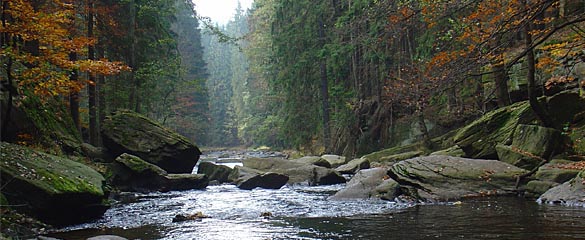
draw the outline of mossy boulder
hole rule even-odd
[[[103,189],[104,177],[93,169],[81,163],[64,158],[48,154],[17,145],[0,142],[0,157],[2,188],[2,193],[12,205],[20,205],[24,206],[18,209],[37,217],[43,221],[56,225],[77,223],[99,217],[103,214],[108,207],[106,203],[107,195]]]
[[[540,196],[547,191],[552,188],[559,185],[559,183],[548,181],[537,180],[533,180],[529,182],[528,182],[524,188],[526,197],[532,197],[536,198]]]
[[[585,207],[585,171],[581,171],[576,177],[560,185],[550,189],[546,192],[537,200],[539,203],[556,204],[564,205],[569,206],[578,206]]]
[[[289,179],[289,177],[283,174],[270,172],[264,172],[257,170],[241,166],[236,166],[230,174],[229,178],[238,188],[246,190],[251,190],[255,188],[274,189],[279,189],[287,183]]]
[[[30,91],[26,90],[18,96],[14,98],[10,116],[7,123],[8,125],[7,132],[2,135],[6,137],[5,141],[16,143],[17,142],[30,145],[40,145],[48,152],[58,155],[62,153],[71,154],[79,152],[82,141],[80,132],[76,129],[69,110],[65,106],[61,100],[55,99],[50,99],[42,100]],[[0,102],[0,107],[3,121],[6,113],[7,105],[6,99],[2,98]]]
[[[480,159],[497,159],[496,144],[504,144],[509,145],[512,141],[513,134],[519,124],[526,124],[536,120],[528,102],[520,102],[509,106],[492,111],[457,131],[453,139],[454,143],[462,149],[465,153],[465,157]]]
[[[392,165],[387,173],[402,186],[410,186],[418,189],[415,197],[425,201],[447,201],[465,198],[492,195],[499,195],[514,194],[517,177],[527,172],[527,171],[501,161],[470,159],[447,156],[441,156],[435,155],[410,159]]]
[[[429,155],[440,155],[458,157],[463,157],[465,156],[465,152],[458,146],[454,146],[441,150],[432,153]]]
[[[114,156],[118,156],[124,153],[128,153],[137,156],[146,161],[156,165],[171,173],[191,173],[198,160],[201,153],[197,146],[184,137],[173,131],[139,114],[130,111],[122,110],[105,119],[102,129],[104,145]]]
[[[499,144],[495,147],[500,160],[525,169],[531,170],[536,167],[537,167],[544,161],[550,157],[553,152],[557,151],[561,141],[561,134],[558,130],[534,125],[529,125],[519,124],[515,130],[511,146]]]
[[[393,163],[416,157],[418,157],[424,155],[424,152],[422,151],[408,151],[410,152],[406,152],[382,157],[378,160],[383,163]]]
[[[569,180],[574,178],[581,170],[561,167],[565,164],[573,163],[571,161],[563,160],[558,160],[556,159],[540,167],[539,168],[534,176],[539,180],[544,181],[548,181],[558,183],[563,183]]]
[[[360,158],[366,159],[370,162],[380,162],[382,158],[408,152],[417,152],[421,148],[419,144],[409,144],[411,145],[399,146],[398,146],[371,153],[363,156]]]
[[[112,171],[111,183],[120,190],[125,191],[147,192],[156,191],[165,191],[197,189],[202,189],[206,188],[209,182],[207,176],[200,174],[169,174],[163,169],[155,165],[142,160],[140,157],[124,153],[114,160]]]

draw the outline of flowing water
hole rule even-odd
[[[250,191],[239,189],[232,185],[209,186],[206,190],[198,190],[140,195],[136,202],[115,204],[102,218],[94,222],[66,228],[50,236],[65,239],[85,239],[92,236],[112,234],[132,239],[235,239],[239,240],[270,239],[527,239],[585,239],[585,208],[539,205],[533,201],[511,197],[468,200],[461,203],[449,203],[429,205],[414,205],[378,200],[331,201],[327,199],[344,185],[324,186],[286,186],[278,190],[255,189]],[[176,214],[193,214],[200,212],[211,217],[192,221],[172,222]],[[272,216],[268,218],[260,216],[269,211]]]

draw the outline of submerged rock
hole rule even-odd
[[[126,238],[114,235],[98,235],[100,236],[96,236],[88,238],[87,240],[129,240]]]
[[[543,194],[537,201],[540,203],[555,204],[559,204],[569,206],[578,206],[585,207],[585,171],[581,171],[575,178],[560,185],[550,189]]]
[[[127,110],[125,111],[119,111],[105,120],[102,128],[104,145],[110,151],[112,155],[117,156],[124,153],[128,153],[137,156],[146,161],[156,165],[171,173],[191,173],[201,154],[200,150],[189,140],[175,132],[139,114]]]
[[[23,205],[19,209],[48,223],[57,225],[77,223],[99,217],[109,208],[105,203],[107,196],[103,189],[104,177],[92,168],[78,162],[40,152],[24,147],[7,143],[0,142],[0,174],[2,185],[1,191],[11,205]]]
[[[447,201],[460,199],[470,197],[474,197],[490,195],[505,195],[515,193],[516,178],[528,171],[506,163],[494,160],[483,160],[469,159],[446,156],[429,156],[406,160],[393,165],[388,173],[392,178],[402,185],[411,186],[417,189],[418,198],[428,201]]]

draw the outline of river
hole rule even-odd
[[[585,239],[585,208],[540,205],[531,200],[509,197],[475,199],[454,203],[416,205],[378,200],[333,201],[326,199],[344,186],[340,184],[331,186],[308,186],[304,185],[286,186],[278,190],[255,189],[250,191],[239,189],[232,185],[210,186],[205,190],[142,194],[134,202],[114,204],[101,219],[94,222],[65,228],[49,236],[64,239],[85,239],[92,236],[112,234],[132,239],[195,239],[216,240],[313,239],[524,239],[529,240]],[[172,222],[176,214],[193,214],[200,212],[211,217],[194,221]],[[272,216],[268,218],[260,216],[269,211]]]

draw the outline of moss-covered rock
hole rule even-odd
[[[458,146],[454,146],[441,150],[432,153],[429,155],[440,155],[458,157],[463,157],[465,156],[465,152]]]
[[[368,154],[361,157],[362,158],[366,159],[371,162],[380,162],[382,158],[408,152],[416,152],[420,150],[420,144],[410,144],[412,145],[399,146],[386,149]]]
[[[407,160],[394,164],[388,172],[391,177],[403,186],[410,186],[415,188],[419,191],[414,196],[426,201],[445,201],[478,196],[511,194],[515,192],[516,178],[527,171],[499,161],[491,160],[480,160],[436,155],[434,156],[421,157]]]
[[[27,206],[22,208],[27,213],[33,215],[48,223],[55,224],[62,224],[75,223],[101,216],[108,207],[105,203],[107,196],[103,189],[104,177],[93,169],[83,164],[67,159],[32,150],[21,146],[0,142],[0,153],[1,177],[3,186],[2,193],[12,205],[20,205]]]
[[[23,91],[19,97],[14,98],[13,106],[8,123],[8,130],[4,134],[9,142],[41,146],[48,151],[55,154],[80,152],[80,147],[82,143],[81,135],[76,128],[69,112],[62,100],[56,99],[48,99],[44,102],[37,96],[28,91]],[[6,102],[2,98],[1,104],[2,114],[5,114]]]
[[[524,188],[526,197],[532,197],[536,198],[540,196],[547,191],[552,188],[559,185],[559,183],[548,181],[537,180],[533,180],[533,181],[528,182]]]
[[[538,180],[545,181],[560,183],[563,183],[573,178],[581,171],[577,169],[563,168],[562,165],[563,164],[573,163],[571,161],[563,160],[552,160],[551,162],[544,165],[539,168],[535,175]]]
[[[535,167],[540,165],[545,159],[521,150],[513,146],[499,144],[495,147],[500,161],[519,167],[524,169],[531,170]]]
[[[146,161],[156,165],[164,169],[170,173],[191,173],[198,160],[201,153],[197,146],[184,137],[141,115],[130,111],[118,111],[112,116],[106,119],[102,128],[104,143],[106,147],[114,156],[118,156],[123,153],[128,153],[137,156]]]
[[[536,120],[528,102],[520,102],[509,106],[492,111],[468,125],[457,131],[453,139],[455,143],[465,152],[466,157],[481,159],[497,159],[496,144],[510,144],[515,130],[518,124],[526,124]]]
[[[296,159],[292,159],[291,161],[297,162],[305,164],[310,164],[327,168],[331,168],[331,164],[326,160],[318,156],[306,156]]]
[[[381,157],[379,161],[383,163],[393,163],[416,157],[418,157],[424,155],[424,152],[422,151],[411,151],[409,152],[401,153],[383,157]]]

